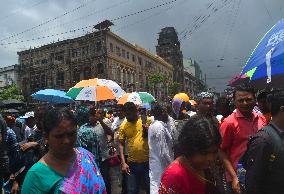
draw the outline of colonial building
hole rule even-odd
[[[10,65],[12,66],[8,66],[0,68],[0,88],[14,84],[18,85],[18,65]]]
[[[18,52],[19,58],[21,87],[25,95],[27,96],[36,91],[45,88],[51,88],[67,90],[81,80],[93,78],[101,78],[114,80],[119,84],[127,91],[146,91],[150,90],[149,81],[150,76],[158,72],[164,74],[167,78],[167,82],[171,83],[173,79],[173,66],[160,57],[149,52],[136,44],[132,44],[110,31],[109,27],[113,24],[109,21],[105,21],[95,26],[95,31],[80,37],[66,40],[50,44],[37,48]],[[168,95],[165,88],[162,95]]]
[[[184,91],[186,91],[191,97],[195,97],[198,93],[205,90],[206,88],[206,82],[203,78],[201,69],[198,63],[194,60],[190,58],[188,59],[183,59],[184,69]]]
[[[174,28],[175,27],[166,27],[160,30],[162,31],[159,33],[158,44],[156,47],[156,53],[161,57],[171,64],[173,65],[174,70],[173,81],[180,83],[183,87],[184,83],[184,75],[183,56],[182,52],[180,49],[180,43],[176,32]],[[184,88],[180,88],[181,90]]]

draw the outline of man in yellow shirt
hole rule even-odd
[[[119,141],[120,141],[119,145],[121,161],[122,168],[122,172],[128,174],[127,181],[127,186],[128,194],[139,194],[139,187],[140,179],[143,178],[143,181],[146,185],[146,192],[150,193],[149,165],[149,151],[147,135],[147,130],[152,120],[148,118],[143,119],[139,116],[137,108],[135,104],[131,102],[126,102],[123,109],[124,109],[126,120],[121,124],[119,134]],[[128,144],[128,162],[126,162],[123,151],[126,139]]]

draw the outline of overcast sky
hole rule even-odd
[[[90,26],[94,25],[105,19],[113,19],[144,10],[148,11],[115,20],[112,30],[130,42],[139,44],[154,53],[157,42],[158,33],[162,27],[171,26],[176,28],[181,41],[182,51],[185,58],[192,58],[199,62],[200,66],[207,78],[208,86],[216,87],[219,91],[224,89],[231,78],[240,72],[242,67],[262,36],[279,20],[284,17],[284,0],[168,0],[11,0],[7,1],[1,0],[0,15],[0,67],[16,64],[18,58],[16,52],[55,41],[80,36],[92,30]],[[84,27],[84,30],[69,31]]]

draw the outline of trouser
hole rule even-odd
[[[127,194],[128,193],[127,190],[127,175],[128,174],[122,173],[122,184],[121,182],[122,186],[122,189],[121,194]]]
[[[3,192],[3,177],[4,176],[0,175],[0,194],[4,193]]]
[[[110,167],[108,159],[106,160],[102,162],[101,162],[100,166],[100,170],[105,183],[107,194],[111,194],[111,182],[110,171]]]
[[[127,184],[128,194],[138,194],[140,189],[139,187],[142,179],[145,185],[146,193],[149,194],[150,192],[150,186],[149,169],[149,161],[141,163],[130,162],[128,163],[130,170],[130,175],[127,176]]]

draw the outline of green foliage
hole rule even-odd
[[[0,90],[0,100],[3,100],[14,99],[22,101],[24,100],[24,96],[22,94],[21,90],[15,85],[10,85],[5,87]]]
[[[155,86],[156,84],[163,83],[166,79],[165,75],[158,73],[156,74],[154,74],[149,77],[149,81],[150,85]]]
[[[182,84],[175,82],[174,82],[170,84],[169,89],[170,94],[173,95],[177,94],[179,92],[179,88],[183,85]]]

